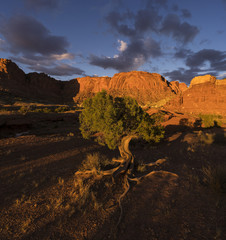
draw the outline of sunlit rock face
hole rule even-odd
[[[124,72],[116,74],[111,78],[109,77],[89,77],[79,78],[78,82],[80,86],[78,95],[73,99],[76,101],[81,101],[88,96],[91,96],[100,91],[104,89],[110,94],[116,97],[130,96],[134,98],[141,104],[145,104],[159,101],[159,100],[174,96],[179,90],[176,92],[168,81],[165,80],[160,74],[137,71],[130,72]]]
[[[171,89],[177,94],[180,94],[186,90],[187,90],[188,87],[187,86],[185,83],[180,83],[177,81],[171,81],[170,84]]]
[[[156,102],[162,99],[175,95],[175,93],[171,87],[169,82],[163,77],[160,74],[137,71],[133,71],[131,72],[123,73],[119,73],[114,75],[110,82],[109,88],[109,92],[113,95],[120,96],[130,96],[135,98],[139,103],[144,104],[149,103]]]
[[[216,80],[216,77],[209,75],[203,75],[205,76],[200,76],[194,77],[191,81],[190,86],[193,86],[197,84],[210,83],[215,84]]]
[[[88,97],[91,97],[98,92],[105,90],[107,91],[109,89],[109,85],[111,78],[109,77],[92,77],[86,76],[88,77],[78,78],[77,77],[78,87],[78,93],[73,97],[74,101],[75,102],[80,103],[85,99]]]
[[[208,75],[196,77],[191,81],[190,87],[187,90],[183,92],[181,96],[178,96],[168,103],[167,107],[172,109],[176,109],[180,111],[192,113],[204,113],[219,114],[226,115],[226,80],[217,80],[214,76]]]
[[[136,99],[142,105],[157,103],[163,104],[167,103],[164,107],[184,112],[197,113],[201,112],[205,113],[226,114],[226,79],[222,80],[217,80],[214,76],[208,75],[196,77],[192,79],[189,89],[186,84],[175,81],[169,82],[159,74],[139,71],[125,72],[115,74],[112,78],[108,77],[86,77],[75,79],[68,81],[59,81],[54,79],[43,73],[32,73],[26,74],[12,61],[5,59],[0,59],[0,91],[5,91],[13,94],[31,99],[44,101],[52,103],[72,103],[73,101],[81,103],[85,99],[104,89],[109,93],[115,97],[119,97],[130,96]]]

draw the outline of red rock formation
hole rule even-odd
[[[77,80],[65,81],[59,81],[54,79],[43,73],[33,73],[25,74],[16,64],[9,60],[5,59],[0,59],[0,90],[2,91],[9,92],[15,95],[35,100],[39,100],[54,103],[64,103],[73,102],[73,98],[78,92],[79,87]]]
[[[174,93],[170,86],[169,82],[159,74],[155,73],[151,73],[138,71],[131,71],[133,72],[115,74],[111,80],[109,86],[109,91],[112,95],[119,96],[130,96],[135,98],[139,103],[144,104],[149,103],[156,102],[162,99],[173,96]]]
[[[215,84],[216,80],[216,77],[209,75],[203,75],[205,76],[200,76],[194,77],[191,81],[190,86],[197,85],[197,84],[210,83]]]
[[[21,95],[19,94],[24,94],[24,88],[26,77],[25,73],[14,63],[11,61],[7,59],[0,59],[0,90],[3,91],[9,91],[15,94]]]
[[[218,80],[217,81],[215,77],[208,75],[204,76],[196,77],[191,81],[190,87],[187,90],[183,92],[181,96],[178,96],[169,102],[166,107],[172,109],[184,112],[195,113],[204,113],[217,114],[226,115],[226,80]]]
[[[184,83],[180,83],[177,81],[171,81],[170,84],[171,89],[177,94],[181,94],[183,92],[187,89],[187,85]]]
[[[79,86],[79,91],[77,95],[73,95],[76,96],[73,98],[75,102],[81,102],[88,97],[90,97],[94,95],[94,94],[103,90],[104,90],[108,91],[111,78],[109,77],[92,77],[86,76],[88,77],[79,78],[77,79]]]
[[[104,89],[109,93],[114,96],[120,96],[118,97],[126,96],[130,96],[135,98],[139,103],[144,104],[149,103],[156,102],[167,97],[171,97],[175,95],[175,94],[169,82],[164,79],[160,74],[137,71],[131,71],[133,72],[121,73],[115,74],[112,78],[106,77],[89,77],[79,78],[78,81],[80,85],[79,94],[73,99],[76,101],[81,101],[88,96],[90,96]]]

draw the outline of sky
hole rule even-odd
[[[226,0],[8,0],[1,3],[0,14],[0,57],[10,59],[26,72],[43,72],[56,79],[63,80],[68,80],[79,77],[90,76],[111,76],[119,72],[126,72],[134,70],[159,73],[169,81],[176,80],[189,84],[192,78],[199,75],[211,74],[219,79],[226,78]]]

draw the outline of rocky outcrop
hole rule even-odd
[[[0,90],[3,92],[8,92],[18,96],[24,97],[33,100],[37,100],[44,101],[52,103],[66,103],[73,102],[73,97],[78,93],[79,87],[78,83],[76,79],[69,81],[59,81],[54,79],[43,73],[33,73],[25,74],[15,63],[10,60],[4,59],[0,59]]]
[[[135,98],[140,104],[146,104],[150,103],[157,102],[168,97],[173,97],[176,93],[173,89],[168,81],[159,74],[155,73],[151,73],[139,71],[134,71],[130,72],[122,73],[115,74],[112,78],[106,77],[90,77],[78,78],[78,82],[80,86],[79,93],[74,99],[76,101],[81,101],[88,96],[94,95],[96,93],[104,89],[110,94],[116,97],[130,96]]]
[[[50,103],[72,103],[74,98],[74,102],[81,102],[86,98],[104,89],[109,93],[116,97],[130,96],[136,99],[141,105],[154,105],[158,106],[166,103],[165,107],[174,111],[194,113],[209,113],[222,114],[226,115],[226,79],[222,80],[217,80],[214,76],[208,75],[195,77],[191,82],[189,89],[185,83],[180,83],[176,81],[169,82],[159,74],[139,71],[135,71],[115,74],[112,78],[108,77],[86,77],[75,79],[68,81],[59,81],[54,79],[43,73],[33,73],[25,74],[16,64],[9,60],[5,59],[0,59],[0,89],[1,93],[8,93],[34,100],[44,101]]]
[[[216,77],[209,75],[203,75],[205,76],[200,76],[194,77],[191,81],[190,86],[193,86],[197,84],[210,83],[215,84],[216,80]]]
[[[188,88],[186,84],[184,83],[180,83],[177,81],[171,81],[170,84],[171,89],[177,94],[181,94],[183,92]]]
[[[191,82],[190,87],[179,96],[170,101],[166,106],[166,108],[183,112],[194,113],[204,113],[217,114],[226,115],[226,80],[216,80],[216,78],[210,75],[195,77]]]
[[[8,91],[18,95],[23,94],[24,94],[24,87],[26,80],[26,76],[24,72],[13,62],[7,59],[0,59],[0,90],[3,91]]]
[[[101,91],[104,90],[108,91],[111,78],[109,77],[92,77],[86,76],[88,77],[78,78],[77,78],[79,89],[78,94],[74,95],[74,99],[73,97],[74,102],[76,102],[80,103],[85,99],[92,96],[96,93]]]
[[[171,87],[169,82],[163,77],[159,74],[155,73],[151,73],[139,71],[131,71],[133,72],[115,74],[112,78],[109,85],[109,93],[115,96],[129,96],[133,97],[141,104],[145,104],[150,103],[157,102],[168,97],[174,96],[175,94]]]

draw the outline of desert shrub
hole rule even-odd
[[[31,111],[32,110],[30,106],[21,106],[19,110],[17,111],[22,114],[26,114],[26,113]]]
[[[164,123],[165,117],[166,114],[163,112],[160,111],[151,115],[151,119],[153,119],[156,124],[161,124],[163,121]]]
[[[56,111],[54,112],[58,112],[57,113],[69,111],[71,109],[67,106],[60,106],[54,110]]]
[[[98,173],[99,171],[103,170],[108,166],[114,164],[108,158],[98,153],[94,153],[92,154],[88,154],[86,158],[82,163],[80,169],[80,171],[93,171]]]
[[[199,114],[199,118],[201,119],[204,126],[205,127],[207,128],[217,126],[221,126],[222,124],[222,118],[224,118],[220,115],[210,114]]]
[[[224,132],[220,133],[203,133],[201,130],[198,134],[199,139],[202,144],[204,144],[209,145],[214,143],[215,144],[223,145],[226,144],[226,134]]]
[[[53,111],[49,108],[44,108],[42,109],[43,113],[51,113]]]
[[[80,129],[82,134],[84,138],[90,138],[98,134],[96,140],[101,144],[106,144],[110,149],[114,149],[121,144],[121,140],[126,136],[136,136],[145,139],[146,141],[159,142],[164,136],[164,129],[158,123],[156,119],[151,117],[145,112],[142,109],[138,104],[135,99],[129,97],[121,98],[114,98],[106,93],[106,91],[102,91],[92,98],[89,98],[83,102],[84,109],[80,115]]]
[[[43,109],[39,108],[37,108],[33,110],[33,112],[40,113],[44,112],[43,111]]]
[[[226,164],[219,164],[215,166],[211,166],[210,164],[206,166],[204,166],[202,167],[203,177],[203,182],[209,186],[212,190],[218,193],[226,193]]]
[[[198,135],[199,139],[202,144],[209,145],[214,143],[215,134],[213,133],[203,133],[201,130]]]

